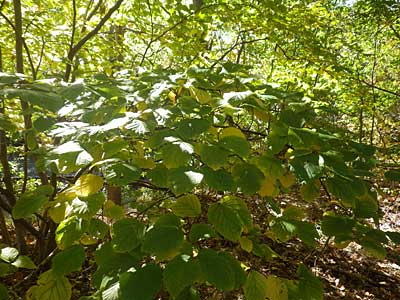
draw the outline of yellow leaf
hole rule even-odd
[[[259,120],[263,121],[268,122],[270,118],[269,114],[264,111],[256,109],[254,109],[254,114]]]
[[[273,196],[276,188],[275,185],[275,180],[274,180],[270,178],[265,178],[259,191],[258,190],[259,195],[263,197],[268,196]]]
[[[176,101],[176,94],[172,91],[171,90],[168,94],[168,97],[175,105]]]
[[[310,202],[317,198],[320,194],[320,182],[316,180],[316,181],[303,185],[300,188],[300,193],[302,197],[305,201]]]
[[[72,201],[75,197],[76,199],[76,193],[74,188],[69,188],[64,191],[58,194],[55,199],[58,202],[67,202]]]
[[[284,175],[279,177],[279,180],[284,188],[288,188],[294,184],[296,180],[296,178],[294,174],[290,172]]]
[[[249,238],[245,237],[240,237],[239,240],[240,245],[242,249],[250,253],[252,251],[253,247],[253,243]]]
[[[103,179],[99,176],[91,174],[86,174],[82,176],[76,181],[74,188],[75,192],[78,197],[87,197],[96,193],[102,189],[103,185]]]
[[[84,234],[81,238],[80,240],[81,244],[86,245],[93,245],[97,243],[98,241],[97,239],[93,237],[88,235],[89,234]]]
[[[220,134],[220,139],[224,139],[222,138],[227,137],[236,136],[245,139],[246,139],[245,135],[242,132],[242,131],[237,128],[232,127],[228,127],[223,129]]]
[[[50,208],[49,211],[48,211],[51,218],[55,223],[60,223],[65,217],[67,205],[66,202],[57,202],[59,203],[55,203],[55,205]]]
[[[189,89],[191,96],[195,98],[199,103],[204,104],[211,102],[212,98],[210,94],[207,91],[195,88],[196,87],[190,87]]]
[[[137,141],[135,145],[135,149],[140,157],[144,157],[144,142],[142,141]]]
[[[106,216],[108,218],[116,219],[116,220],[120,219],[124,217],[124,209],[120,206],[116,205],[116,204],[109,200],[105,202],[103,210],[104,212],[104,216]]]
[[[208,129],[208,132],[214,136],[218,136],[218,129],[216,127],[212,126]]]
[[[145,111],[143,110],[147,109],[147,105],[143,100],[142,102],[138,102],[136,105],[137,110],[140,111]]]
[[[137,157],[133,159],[134,163],[141,168],[146,169],[151,169],[155,168],[156,165],[153,159],[149,158],[143,158]]]
[[[271,300],[288,300],[288,290],[286,285],[284,281],[281,279],[273,275],[269,275],[266,281],[266,294],[268,299]]]

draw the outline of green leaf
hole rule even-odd
[[[201,300],[200,297],[200,295],[198,291],[192,287],[188,287],[190,288],[187,288],[178,295],[178,297],[176,297],[176,300]]]
[[[57,122],[56,119],[44,116],[40,116],[40,117],[36,119],[33,123],[33,127],[39,132],[43,132],[51,128]]]
[[[67,275],[72,272],[79,271],[81,267],[85,260],[85,251],[83,247],[79,245],[75,245],[61,252],[56,254],[52,260],[52,271],[55,276],[60,276]]]
[[[142,250],[147,253],[154,254],[160,259],[163,259],[175,256],[183,244],[184,239],[184,235],[181,229],[174,226],[156,226],[146,233],[142,246]]]
[[[32,269],[36,269],[37,267],[32,260],[28,256],[20,255],[13,263],[12,261],[12,265],[18,268]]]
[[[385,232],[388,237],[389,237],[392,242],[398,245],[400,245],[400,232]]]
[[[244,164],[239,164],[234,166],[232,173],[239,188],[241,192],[242,192],[246,195],[251,195],[256,193],[261,187],[264,177],[263,173],[255,166],[250,164],[242,163]]]
[[[400,169],[393,169],[395,170],[390,170],[386,172],[385,171],[384,177],[389,180],[394,181],[400,181]]]
[[[200,265],[206,280],[220,290],[229,291],[239,287],[242,282],[241,282],[244,278],[244,271],[241,269],[240,264],[236,259],[229,255],[222,253],[217,252],[211,249],[204,249],[199,252],[198,258],[200,262]]]
[[[127,252],[132,250],[139,246],[142,241],[144,237],[145,231],[145,225],[137,220],[132,218],[125,218],[118,221],[112,225],[111,230],[112,244],[115,251],[120,252]]]
[[[108,200],[104,203],[103,212],[105,217],[115,219],[117,220],[122,218],[125,216],[125,212],[123,207],[119,205],[116,204],[110,200]]]
[[[10,84],[17,83],[19,80],[23,79],[13,74],[9,74],[1,72],[0,73],[0,84]]]
[[[208,212],[208,220],[223,237],[231,241],[236,242],[238,241],[242,232],[244,228],[244,224],[236,211],[232,208],[226,204],[222,203],[215,203],[210,206]]]
[[[38,280],[38,284],[30,288],[27,292],[27,299],[32,300],[70,300],[72,293],[72,288],[67,278],[63,277],[54,276],[53,272],[50,270],[42,274],[41,274]]]
[[[80,239],[84,232],[87,226],[87,222],[84,220],[75,216],[73,216],[61,222],[58,226],[55,233],[55,238],[57,243],[62,250],[70,246],[75,242]]]
[[[300,189],[300,193],[303,199],[308,202],[311,202],[317,198],[320,194],[320,186],[319,181],[315,181],[313,182],[307,183],[301,186]]]
[[[154,224],[154,226],[163,226],[161,225],[170,226],[174,226],[178,228],[181,227],[181,218],[178,217],[174,214],[170,212],[169,213],[163,214],[157,218],[157,219]]]
[[[162,284],[162,273],[160,267],[152,264],[151,264],[144,267],[133,272],[127,272],[122,274],[119,281],[120,285],[120,300],[153,300],[158,292],[161,288]]]
[[[283,242],[287,242],[296,232],[296,226],[290,221],[285,220],[278,218],[271,227],[272,232],[273,232],[277,239]]]
[[[102,280],[105,276],[109,276],[113,277],[126,271],[132,267],[137,267],[138,262],[138,258],[135,257],[127,253],[119,253],[115,252],[111,243],[112,242],[108,242],[99,246],[94,255],[95,261],[98,267],[97,271],[93,274],[93,283],[95,287],[99,288]]]
[[[203,145],[200,151],[200,155],[202,160],[206,165],[215,170],[225,165],[227,162],[228,157],[230,153],[228,151],[217,145]]]
[[[160,187],[164,188],[168,186],[168,169],[161,165],[158,165],[157,167],[147,172],[147,175],[153,184],[159,187]]]
[[[8,300],[9,298],[9,294],[7,289],[6,286],[4,286],[1,282],[0,285],[0,300]]]
[[[234,289],[238,289],[243,285],[246,280],[246,274],[239,261],[233,256],[230,253],[221,251],[217,254],[219,254],[219,256],[223,258],[233,271],[234,273],[235,280]]]
[[[89,196],[87,197],[76,198],[72,200],[70,208],[72,213],[80,217],[88,220],[92,217],[96,215],[96,214],[102,207],[106,199],[104,194],[100,192]]]
[[[84,92],[86,87],[85,86],[84,84],[75,82],[76,83],[72,83],[67,86],[61,88],[60,95],[67,99],[71,101],[76,101],[79,95],[83,93]]]
[[[188,170],[185,168],[179,168],[177,169],[173,169],[169,170],[168,175],[168,186],[172,191],[176,195],[178,195],[192,191],[193,188],[201,182],[204,176],[200,173]]]
[[[176,202],[171,208],[174,214],[180,217],[194,217],[198,216],[201,212],[201,205],[199,200],[197,196],[192,194],[188,194],[190,195],[185,195],[178,198]]]
[[[252,240],[244,236],[240,237],[239,241],[241,248],[247,252],[251,253],[253,249],[253,244]]]
[[[207,131],[210,126],[211,125],[209,121],[205,119],[189,119],[187,120],[183,120],[179,122],[177,128],[177,132],[181,137],[185,139],[189,139],[197,136],[206,131]]]
[[[237,136],[226,136],[220,140],[218,144],[219,145],[223,148],[228,150],[242,157],[247,157],[249,154],[250,150],[250,146],[247,140],[244,138]]]
[[[236,185],[233,178],[230,173],[222,169],[217,170],[215,171],[209,168],[205,167],[204,166],[201,170],[204,175],[204,181],[210,188],[215,190],[218,191],[236,191]]]
[[[164,145],[161,150],[164,164],[168,169],[174,168],[178,168],[186,165],[188,161],[189,161],[191,157],[191,153],[190,153],[186,151],[182,150],[180,146],[176,144],[169,143],[165,145]]]
[[[295,176],[301,180],[299,181],[304,181],[307,183],[312,182],[322,175],[324,165],[324,161],[323,157],[314,153],[304,155],[301,151],[293,151],[294,157],[290,162],[290,164],[294,170]]]
[[[284,219],[290,221],[296,220],[300,220],[304,219],[305,216],[304,209],[300,208],[300,207],[289,204],[285,209],[282,215],[282,219]]]
[[[274,251],[266,244],[259,244],[258,242],[254,242],[253,240],[253,250],[252,250],[254,255],[264,258],[267,260],[271,260],[274,258],[279,257],[279,255]]]
[[[222,199],[221,203],[230,207],[236,211],[242,222],[247,230],[250,230],[253,226],[253,222],[252,217],[249,210],[248,209],[247,205],[244,200],[234,196],[226,196]]]
[[[200,266],[197,261],[195,261],[186,255],[180,255],[175,257],[172,261],[168,263],[164,271],[164,280],[166,288],[170,295],[175,298],[187,287],[191,285],[197,281],[201,276],[201,271]]]
[[[299,283],[299,288],[300,296],[301,294],[303,300],[323,300],[323,285],[321,281],[308,270],[304,264],[300,264],[297,271],[297,274],[300,280]]]
[[[344,202],[344,203],[353,207],[355,206],[356,198],[359,196],[361,196],[367,192],[363,181],[354,179],[352,180],[346,180],[339,178],[333,177],[335,178],[330,178],[326,180],[325,184],[327,189],[330,194],[333,195]]]
[[[109,226],[104,222],[96,218],[92,218],[94,219],[91,219],[89,225],[87,229],[87,233],[93,237],[97,239],[103,239],[106,235],[108,232]]]
[[[245,299],[248,300],[264,300],[267,298],[268,290],[268,283],[266,278],[260,273],[256,271],[252,270],[249,274],[244,285],[244,291]]]
[[[354,213],[356,217],[361,218],[373,218],[378,216],[378,202],[376,198],[376,195],[374,195],[370,193],[367,193],[359,197],[358,196],[355,202]]]
[[[256,159],[256,164],[259,169],[263,172],[265,176],[269,178],[276,179],[279,177],[283,176],[285,174],[285,170],[280,160],[269,156],[265,154],[264,155]]]
[[[372,238],[366,237],[357,242],[364,248],[364,249],[368,255],[375,257],[378,259],[383,260],[386,256],[387,252],[380,242]]]
[[[288,290],[284,281],[281,279],[273,275],[269,275],[266,281],[267,298],[270,300],[288,300]]]
[[[27,192],[21,195],[17,202],[12,211],[13,217],[16,219],[20,219],[26,217],[28,217],[42,208],[44,204],[48,201],[48,197],[52,194],[54,189],[51,185],[44,185],[36,188],[36,190]]]
[[[324,234],[328,236],[335,236],[339,241],[350,240],[352,239],[352,231],[355,224],[354,220],[348,217],[333,215],[325,215],[322,219],[321,224],[321,228]]]
[[[104,177],[107,181],[109,183],[120,186],[125,186],[135,181],[140,178],[142,172],[140,168],[130,165],[122,163],[119,163],[108,166],[104,169]]]
[[[52,154],[59,155],[67,154],[71,153],[80,152],[84,150],[80,145],[79,143],[72,141],[68,141],[70,142],[67,142],[58,146],[51,151]]]
[[[311,223],[303,221],[296,221],[294,223],[296,227],[296,231],[299,238],[307,245],[311,247],[315,247],[316,245],[316,240],[317,240],[319,236],[317,231],[315,225]]]
[[[108,288],[101,293],[101,299],[104,300],[119,300],[119,282],[117,282],[113,284]],[[85,300],[80,298],[79,298],[81,300]],[[91,298],[90,300],[92,300]],[[95,300],[94,298],[93,300]]]
[[[105,153],[105,157],[108,158],[112,158],[112,157],[123,149],[128,147],[128,142],[121,137],[115,137],[115,138],[109,141],[108,141],[102,145],[103,149]]]
[[[18,270],[17,267],[16,267],[9,263],[5,263],[0,261],[0,278],[3,277],[5,277],[14,273]]]
[[[209,224],[193,224],[190,230],[189,235],[189,240],[192,242],[196,242],[203,239],[208,239],[213,238],[218,236]]]
[[[46,92],[37,90],[19,89],[11,89],[3,91],[12,97],[18,97],[22,100],[50,111],[53,112],[57,112],[64,104],[62,97],[52,92]]]
[[[18,257],[19,253],[19,252],[16,248],[10,247],[5,247],[1,249],[0,250],[0,259],[6,262],[10,263],[14,261]]]

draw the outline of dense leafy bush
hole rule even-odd
[[[282,244],[296,237],[309,247],[319,247],[321,242],[332,240],[340,247],[352,241],[361,245],[366,252],[379,258],[385,257],[385,245],[390,241],[399,242],[399,233],[379,231],[378,189],[370,184],[375,164],[374,147],[355,142],[342,131],[321,121],[322,106],[300,93],[291,93],[274,88],[242,65],[228,63],[212,69],[191,68],[183,72],[162,70],[122,76],[116,80],[100,74],[89,80],[66,85],[56,82],[34,82],[15,76],[2,74],[0,94],[6,104],[12,106],[17,98],[32,104],[33,127],[27,130],[30,153],[39,172],[50,175],[50,181],[39,184],[37,179],[14,203],[2,197],[2,207],[12,213],[14,221],[23,220],[25,225],[36,215],[41,220],[40,227],[32,229],[38,244],[49,238],[56,240],[56,245],[48,244],[41,256],[51,254],[51,268],[40,275],[36,285],[29,289],[27,296],[30,300],[70,299],[71,284],[66,276],[81,269],[86,259],[97,266],[91,282],[95,292],[81,299],[152,299],[167,292],[171,299],[200,299],[198,289],[209,285],[226,292],[242,289],[246,300],[279,299],[323,299],[323,285],[303,263],[298,266],[297,280],[262,275],[257,266],[245,265],[238,260],[237,253],[242,252],[259,257],[266,261],[279,257],[266,242],[266,238]],[[12,267],[35,267],[31,261],[11,248],[3,248],[0,253],[2,276]],[[305,208],[322,194],[327,195],[324,215],[318,220],[308,220]],[[1,126],[13,143],[18,137],[18,116],[1,115]],[[281,204],[275,197],[299,187],[303,200],[294,204]],[[255,222],[252,215],[254,203],[264,206],[269,213],[266,220]],[[122,205],[114,203],[106,194],[111,188],[123,190]],[[386,176],[398,176],[395,170]]]

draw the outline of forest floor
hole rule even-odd
[[[332,242],[326,243],[322,241],[317,249],[312,250],[299,241],[292,239],[289,243],[281,244],[272,244],[271,248],[279,254],[281,258],[275,259],[265,269],[265,274],[271,274],[290,279],[296,278],[296,271],[299,263],[304,263],[324,282],[324,299],[329,300],[341,299],[346,300],[400,300],[400,246],[393,244],[386,248],[387,256],[383,261],[367,255],[357,243],[351,243],[343,249],[338,249]],[[400,185],[383,188],[384,196],[379,197],[380,207],[384,216],[380,221],[380,229],[386,231],[393,231],[400,232]],[[308,208],[308,219],[320,219],[323,212],[321,208],[329,201],[327,197],[322,196]],[[292,205],[299,201],[300,197],[299,192],[295,190],[291,193],[283,196],[281,201]]]
[[[266,238],[266,243],[280,256],[270,261],[253,256],[246,255],[246,252],[238,250],[237,254],[240,260],[251,266],[255,266],[266,275],[272,274],[286,279],[296,279],[296,271],[299,264],[303,263],[307,266],[323,281],[325,294],[323,299],[330,300],[342,299],[347,300],[395,300],[400,299],[400,246],[393,244],[386,248],[387,254],[385,259],[379,260],[367,255],[359,245],[351,242],[345,249],[339,249],[330,242],[322,241],[316,249],[311,249],[298,240],[293,239],[286,243],[278,243]],[[384,215],[380,222],[380,229],[387,231],[395,231],[400,232],[400,185],[384,188],[385,196],[380,197],[380,207]],[[28,288],[36,283],[37,275],[31,271],[19,271],[1,280],[10,288],[11,299],[25,299],[25,294]],[[73,273],[70,277],[73,287],[73,300],[93,292],[90,286],[90,278],[96,267],[88,261],[82,272]],[[219,293],[205,288],[201,290],[202,299],[217,300],[234,300],[243,298],[236,293]],[[323,212],[321,208],[328,202],[328,198],[323,196],[307,207],[308,219],[320,219]],[[249,207],[257,224],[265,223],[266,215],[265,205],[254,201],[249,202]],[[283,205],[287,204],[294,205],[299,202],[300,196],[296,188],[291,193],[281,196],[276,200]],[[163,294],[159,299],[166,299]],[[300,205],[304,206],[304,202]]]

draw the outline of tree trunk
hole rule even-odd
[[[120,186],[108,185],[107,190],[107,198],[113,202],[118,205],[121,205],[122,203],[122,194]]]

